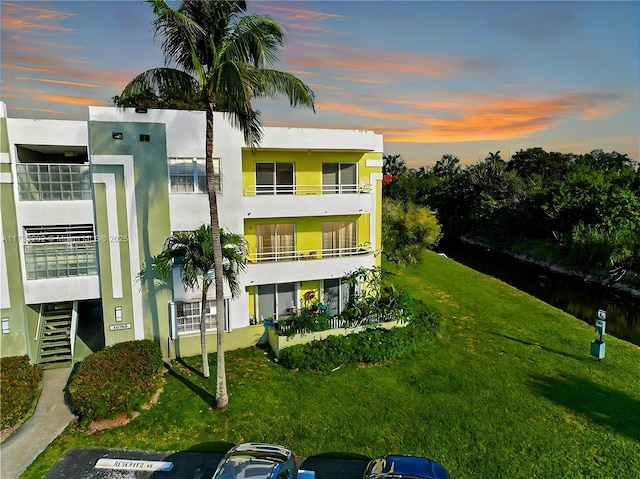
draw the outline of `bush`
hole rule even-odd
[[[77,414],[86,419],[107,418],[123,412],[130,413],[136,410],[151,398],[159,386],[159,377],[163,364],[161,351],[158,344],[150,340],[142,340],[119,343],[106,348],[89,356],[81,363],[71,379],[68,388],[71,404]]]
[[[394,328],[390,330],[382,328],[373,328],[345,336],[339,335],[330,336],[323,340],[316,340],[304,345],[298,345],[287,348],[282,351],[280,361],[286,367],[293,369],[312,369],[320,371],[329,371],[341,365],[361,362],[366,363],[380,362],[401,356],[409,347],[409,337],[406,333],[405,328]]]
[[[1,406],[0,429],[17,426],[26,420],[33,410],[41,389],[42,371],[38,366],[31,364],[28,355],[21,356],[5,357],[0,359],[0,402]]]
[[[399,302],[409,317],[410,323],[405,327],[398,327],[390,329],[380,328],[369,328],[359,332],[346,335],[334,335],[321,340],[315,340],[305,344],[288,347],[281,351],[280,363],[289,368],[305,370],[310,369],[326,372],[344,364],[381,362],[400,357],[411,349],[417,336],[427,333],[434,333],[439,328],[440,312],[423,302],[412,298],[407,294],[399,298]]]

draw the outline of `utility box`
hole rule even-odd
[[[590,354],[595,357],[599,360],[605,357],[605,344],[603,341],[596,339],[591,342]]]

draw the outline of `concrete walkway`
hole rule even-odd
[[[64,390],[66,386],[72,369],[68,368],[51,369],[43,371],[43,389],[34,413],[23,425],[0,445],[0,478],[5,479],[18,479],[25,470],[48,445],[54,439],[60,434],[74,417],[64,400]]]

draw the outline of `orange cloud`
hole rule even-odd
[[[75,105],[99,105],[107,103],[104,99],[88,98],[82,98],[63,95],[44,94],[39,97],[40,100],[52,102],[57,103],[63,103]]]
[[[28,32],[38,34],[48,31],[59,32],[72,32],[76,30],[65,27],[59,24],[66,19],[77,14],[50,9],[32,6],[34,4],[27,4],[19,2],[3,2],[1,15],[2,27],[3,31],[11,31]]]
[[[13,110],[28,111],[34,111],[42,113],[60,114],[64,114],[64,112],[60,110],[51,109],[39,108],[33,108],[21,106],[11,106],[12,111]]]
[[[258,2],[256,5],[257,8],[264,11],[278,12],[290,19],[299,20],[322,20],[330,18],[339,18],[343,16],[338,14],[333,14],[308,10],[277,6]]]
[[[449,111],[446,117],[420,117],[416,115],[413,119],[423,127],[410,126],[385,131],[385,140],[391,142],[453,142],[495,140],[528,136],[532,133],[550,128],[566,117],[572,117],[580,119],[593,119],[612,114],[616,111],[614,99],[605,94],[593,93],[570,93],[568,94],[544,98],[508,98],[496,97],[491,99],[485,95],[480,95],[483,103],[479,105],[469,101],[468,106]]]
[[[461,59],[418,55],[411,55],[396,53],[385,53],[377,52],[378,57],[373,57],[363,50],[348,57],[341,57],[309,58],[307,53],[303,57],[289,58],[288,62],[298,66],[311,67],[321,66],[325,68],[330,67],[343,71],[353,71],[363,75],[371,72],[386,73],[393,72],[394,75],[409,74],[416,74],[429,77],[444,78],[455,76],[462,74],[465,62]]]
[[[101,86],[97,84],[88,83],[84,83],[64,80],[48,79],[44,78],[20,77],[11,77],[10,80],[23,81],[36,81],[46,83],[50,83],[63,85],[83,87],[94,88],[98,88]]]
[[[589,120],[603,117],[625,108],[628,100],[597,92],[568,92],[568,93],[545,97],[507,97],[503,95],[477,94],[461,94],[450,100],[426,100],[414,102],[400,98],[378,98],[374,104],[334,101],[316,103],[317,112],[338,113],[344,122],[345,115],[357,117],[359,127],[366,123],[373,123],[368,128],[383,133],[387,142],[439,143],[496,140],[525,137],[539,131],[551,128],[566,118]],[[405,108],[401,111],[387,111],[387,105],[399,105]],[[386,127],[392,121],[393,127]]]
[[[37,40],[32,38],[21,40],[22,44],[22,48],[28,48],[25,42],[27,42],[35,46],[46,47],[51,48],[57,50],[77,50],[82,48],[82,46],[73,44],[59,43],[48,41]]]
[[[377,84],[384,84],[385,82],[380,81],[371,79],[363,78],[340,77],[332,77],[334,80],[360,83]]]

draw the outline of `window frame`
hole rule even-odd
[[[296,223],[270,223],[268,224],[260,224],[256,225],[256,258],[257,262],[263,262],[289,260],[295,259],[296,255]],[[280,250],[280,245],[279,236],[285,236],[285,234],[278,235],[278,227],[292,227],[292,242],[291,249]],[[273,232],[272,251],[268,252],[262,251],[263,247],[260,238],[265,237],[258,233],[259,229],[265,228],[267,227],[273,227]]]
[[[24,240],[23,249],[25,265],[25,276],[27,280],[54,279],[98,275],[98,262],[97,243],[92,223],[72,225],[23,226]]]
[[[254,162],[254,180],[256,195],[291,195],[295,193],[296,177],[296,173],[295,162]],[[283,167],[286,165],[291,165],[291,183],[280,183],[278,175],[278,167]],[[272,165],[271,180],[269,183],[259,183],[259,174],[263,174],[267,173],[267,170],[259,171],[259,167],[263,167],[267,165]]]
[[[324,221],[321,223],[322,245],[322,257],[334,257],[351,256],[357,253],[358,235],[358,220],[353,220],[339,221]],[[338,247],[326,248],[325,239],[325,234],[330,232],[325,231],[325,225],[330,225],[338,225],[337,230],[332,228],[331,232],[332,236],[336,236],[338,241]],[[343,225],[353,225],[353,238],[352,245],[344,245],[343,242],[347,240],[340,234],[343,228]],[[348,251],[347,248],[351,248]]]
[[[350,194],[357,193],[358,189],[358,162],[322,162],[322,194]],[[345,183],[343,180],[343,173],[346,169],[353,167],[354,183]],[[329,175],[335,175],[336,183],[326,183],[325,179]],[[327,168],[335,166],[336,170],[335,172],[325,171],[325,168]]]
[[[207,194],[206,168],[206,158],[198,157],[169,157],[167,162],[169,189],[170,194]],[[212,157],[214,172],[214,180],[218,193],[222,193],[221,170],[221,157]],[[178,168],[183,165],[184,173],[179,172],[175,173],[172,170],[172,166]]]
[[[196,334],[200,333],[200,312],[201,300],[196,301],[177,301],[174,303],[175,307],[175,324],[177,336],[184,336]],[[213,312],[216,308],[216,299],[207,299],[206,305],[209,310],[205,315],[206,332],[216,332],[216,326],[217,312]],[[189,315],[180,314],[180,310],[184,311],[185,305],[192,310]],[[190,329],[186,329],[187,325]],[[183,322],[181,325],[181,319]]]

